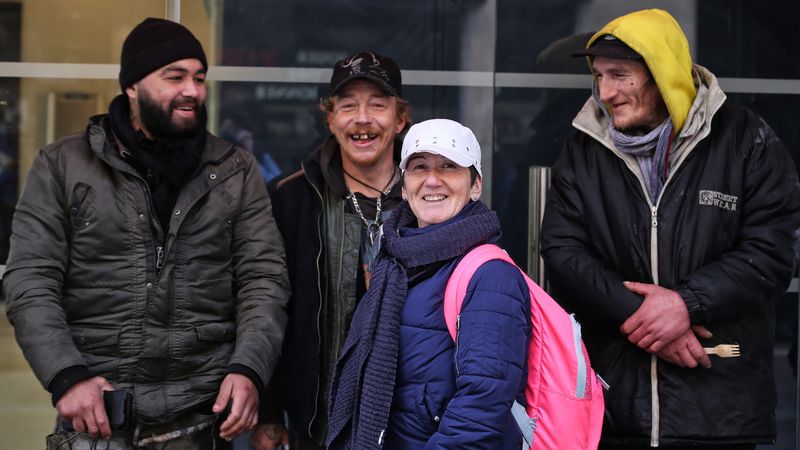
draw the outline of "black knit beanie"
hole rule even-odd
[[[177,60],[192,58],[200,60],[204,68],[208,68],[206,57],[201,44],[187,28],[180,24],[168,20],[156,18],[147,18],[133,29],[123,43],[120,61],[119,83],[122,91],[155,70]]]

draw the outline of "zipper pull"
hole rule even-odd
[[[651,225],[654,229],[658,227],[657,208],[655,207],[651,207]]]
[[[163,266],[164,262],[164,247],[162,246],[157,246],[156,248],[157,252],[156,269],[160,270]]]
[[[599,374],[595,373],[597,379],[600,383],[604,390],[608,391],[609,389],[610,391],[610,386]]]

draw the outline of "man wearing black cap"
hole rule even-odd
[[[55,433],[48,437],[48,448],[97,448],[200,449],[225,448],[224,443],[257,424],[259,396],[274,370],[285,326],[288,285],[284,253],[258,167],[251,154],[206,132],[206,57],[200,43],[187,28],[167,20],[148,18],[133,29],[123,44],[119,80],[123,93],[112,101],[108,114],[92,117],[86,130],[59,140],[43,149],[33,164],[15,214],[10,256],[4,278],[8,316],[15,329],[17,340],[40,382],[50,391],[60,419]]]
[[[330,97],[322,100],[321,105],[331,136],[302,163],[300,170],[276,180],[269,186],[275,217],[285,242],[292,290],[286,339],[276,375],[269,388],[278,408],[288,413],[294,449],[321,449],[327,430],[327,403],[329,378],[348,329],[357,300],[361,298],[369,282],[371,264],[378,251],[382,222],[388,211],[401,202],[398,163],[400,144],[398,135],[410,126],[408,103],[402,99],[401,72],[390,58],[364,50],[337,62],[330,83]],[[252,441],[257,449],[270,449],[287,440],[284,428],[276,423],[260,426]],[[279,416],[273,422],[283,422]]]
[[[605,396],[606,413],[600,449],[753,449],[757,443],[774,443],[776,398],[773,371],[774,301],[785,293],[793,271],[793,247],[800,225],[800,193],[793,163],[785,147],[766,123],[753,113],[727,101],[713,73],[692,62],[686,38],[675,19],[663,10],[644,10],[616,18],[594,35],[579,56],[587,58],[594,76],[593,94],[571,124],[575,127],[555,167],[542,228],[542,251],[554,297],[579,318],[592,365],[610,386]]]

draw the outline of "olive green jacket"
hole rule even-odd
[[[284,252],[258,166],[251,154],[209,134],[198,169],[181,190],[165,237],[155,215],[146,182],[126,160],[126,151],[107,135],[106,116],[95,116],[86,131],[59,140],[40,151],[30,171],[14,217],[10,254],[4,279],[8,314],[19,344],[40,382],[46,387],[60,371],[75,366],[84,366],[133,393],[135,414],[141,423],[163,423],[212,403],[231,364],[247,366],[266,384],[272,375],[282,345],[289,291]]]

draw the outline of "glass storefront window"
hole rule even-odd
[[[146,16],[163,17],[165,9],[164,0],[143,0],[135,2],[124,2],[96,0],[84,0],[80,2],[66,2],[54,0],[23,0],[18,2],[2,4],[18,6],[19,41],[22,49],[21,56],[17,61],[36,63],[118,63],[121,45],[129,30]],[[2,61],[14,61],[9,58]]]
[[[403,70],[405,98],[410,101],[415,122],[438,116],[458,120],[474,129],[484,151],[484,200],[498,211],[504,231],[503,244],[522,267],[527,264],[529,166],[552,166],[571,127],[570,122],[588,96],[591,81],[585,59],[568,57],[603,23],[630,10],[654,7],[667,9],[678,19],[688,37],[694,59],[717,74],[729,100],[747,106],[766,119],[789,148],[800,168],[800,129],[794,123],[800,104],[800,46],[794,34],[794,19],[800,15],[800,4],[778,0],[758,2],[647,0],[634,3],[624,0],[559,1],[499,0],[417,0],[368,4],[351,0],[232,0],[143,0],[138,2],[24,0],[0,3],[0,273],[5,260],[13,207],[35,153],[49,142],[83,128],[89,115],[105,111],[110,100],[121,92],[116,80],[121,44],[132,27],[147,16],[172,18],[188,26],[203,43],[212,67],[209,74],[209,129],[252,150],[259,160],[265,180],[298,167],[311,150],[328,136],[323,114],[318,111],[319,98],[327,95],[330,69],[338,59],[361,49],[371,49],[395,59]],[[0,397],[8,408],[0,411],[0,448],[36,448],[52,426],[53,411],[47,396],[31,375],[5,323],[0,329],[3,345],[10,353],[0,358]],[[775,304],[778,310],[776,367],[781,377],[781,400],[797,398],[796,374],[781,366],[797,333],[797,291]],[[791,401],[781,404],[778,449],[793,448],[798,410]],[[31,441],[7,441],[10,437],[23,439],[30,434]],[[10,413],[20,417],[6,421]]]

